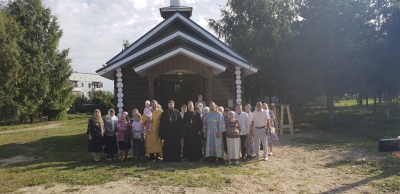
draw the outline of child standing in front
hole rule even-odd
[[[138,113],[134,115],[134,122],[132,122],[133,143],[133,155],[136,159],[137,160],[142,160],[144,156],[145,152],[144,147],[144,127],[142,121],[141,115]]]
[[[147,133],[151,133],[152,129],[152,122],[150,122],[152,119],[152,108],[150,106],[150,101],[146,101],[145,104],[144,114],[143,114],[146,120],[145,119],[144,126],[144,132]]]

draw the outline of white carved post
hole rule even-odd
[[[121,117],[121,115],[123,111],[123,105],[124,107],[123,100],[123,89],[122,76],[123,74],[121,72],[121,68],[119,68],[118,67],[116,76],[117,78],[117,82],[118,94],[117,92],[118,102],[117,106],[118,108],[118,117]]]
[[[241,99],[242,95],[241,97],[242,92],[241,87],[242,82],[241,79],[241,67],[237,66],[235,69],[237,70],[235,71],[236,77],[236,103],[242,103],[242,97]]]

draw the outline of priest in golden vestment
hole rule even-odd
[[[145,147],[146,153],[150,156],[149,160],[160,160],[160,154],[162,151],[162,143],[159,137],[159,126],[161,115],[163,111],[157,107],[158,104],[156,100],[151,101],[152,112],[152,116],[150,121],[148,119],[147,122],[153,122],[152,123],[152,128],[151,132],[147,133],[145,137]],[[143,122],[147,120],[144,119]],[[146,117],[141,117],[144,118],[145,118]],[[156,155],[155,157],[153,156]]]

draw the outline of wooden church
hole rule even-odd
[[[192,15],[192,7],[181,6],[180,0],[172,0],[169,7],[160,8],[160,13],[164,20],[124,50],[108,61],[104,67],[96,71],[100,76],[114,81],[114,89],[117,102],[116,110],[118,114],[125,110],[130,113],[132,109],[136,108],[142,111],[146,100],[157,100],[165,110],[168,100],[175,100],[175,106],[178,110],[182,104],[186,104],[190,100],[196,102],[199,94],[208,105],[213,100],[218,106],[233,107],[236,102],[242,102],[242,77],[258,72],[257,68],[250,65],[249,61],[234,51],[206,30],[190,19]]]

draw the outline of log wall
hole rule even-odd
[[[132,117],[132,109],[137,108],[141,114],[143,111],[145,106],[144,105],[146,100],[149,100],[149,93],[148,82],[147,77],[142,77],[135,72],[132,67],[133,66],[126,66],[122,68],[123,77],[122,75],[123,83],[123,92],[124,96],[123,99],[124,107],[124,111],[128,112],[130,117]]]

